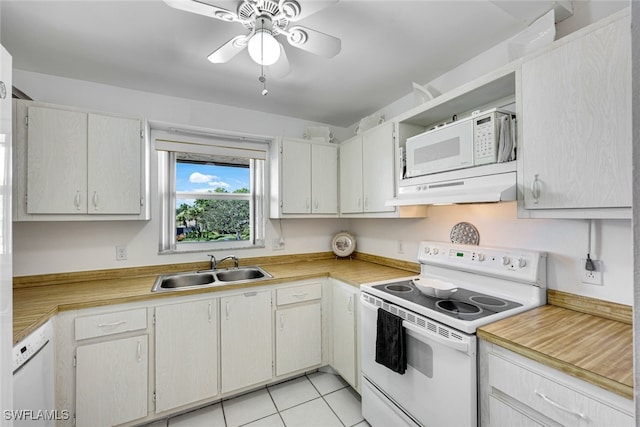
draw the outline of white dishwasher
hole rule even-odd
[[[55,411],[54,386],[54,362],[53,339],[53,324],[48,321],[13,347],[13,409],[11,418],[15,427],[31,426],[48,427],[55,427],[55,420],[60,414]]]

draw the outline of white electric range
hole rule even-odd
[[[546,304],[546,253],[516,249],[485,247],[426,241],[420,243],[418,259],[421,265],[420,275],[397,280],[370,283],[361,286],[362,392],[363,415],[372,426],[398,425],[477,426],[477,390],[476,329],[480,326]],[[401,375],[375,361],[378,310],[384,310],[401,318],[406,342],[406,371]],[[423,295],[414,283],[428,283],[431,279],[454,284],[456,291],[446,298]]]

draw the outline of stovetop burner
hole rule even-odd
[[[480,314],[483,309],[475,305],[459,301],[451,300],[441,300],[436,302],[436,306],[444,311],[453,313],[464,316],[469,315]]]
[[[440,298],[425,295],[413,284],[411,280],[377,285],[372,286],[373,288],[419,305],[457,319],[465,321],[471,321],[522,306],[522,304],[462,288],[458,288],[457,292],[446,298]]]

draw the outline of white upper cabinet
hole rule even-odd
[[[287,138],[283,138],[273,143],[271,150],[271,210],[270,214],[272,218],[304,216],[308,215],[321,216],[337,216],[337,194],[338,150],[337,146],[329,143],[315,142]]]
[[[28,110],[28,118],[31,122],[28,127],[27,152],[27,189],[26,206],[28,214],[71,214],[87,212],[87,118],[85,113],[47,108],[31,107]]]
[[[385,202],[395,197],[395,161],[393,135],[393,124],[389,122],[378,126],[345,142],[340,145],[340,209],[342,214],[363,214],[384,213],[393,215],[397,209],[392,206],[386,206]]]
[[[42,220],[149,219],[148,196],[148,181],[146,167],[147,144],[144,135],[144,123],[142,119],[92,113],[71,108],[25,101],[16,101],[14,105],[16,145],[14,168],[16,176],[14,183],[15,203],[15,219],[19,221]]]
[[[141,141],[143,130],[141,121],[137,119],[125,118],[94,114],[88,114],[88,168],[87,172],[88,192],[88,213],[97,214],[131,214],[138,215],[141,210],[141,166],[142,152]]]
[[[631,180],[631,64],[630,21],[627,12],[610,17],[558,42],[556,47],[523,63],[521,74],[521,106],[520,123],[521,139],[518,168],[521,197],[519,215],[523,217],[629,217],[632,197]]]

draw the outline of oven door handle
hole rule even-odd
[[[416,326],[409,322],[403,320],[402,325],[407,329],[417,334],[416,338],[428,345],[428,340],[434,341],[453,349],[457,350],[463,353],[469,353],[469,347],[468,343],[462,342],[456,342],[439,336],[434,334],[427,334],[423,329]]]

